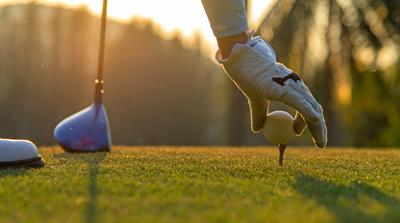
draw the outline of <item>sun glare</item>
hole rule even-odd
[[[214,38],[205,13],[202,6],[201,0],[170,0],[166,1],[162,0],[120,0],[116,1],[109,1],[109,6],[108,11],[110,18],[116,19],[124,22],[129,21],[132,17],[137,16],[143,18],[151,19],[162,27],[161,35],[166,38],[171,37],[174,32],[178,31],[183,35],[184,39],[190,42],[194,33],[200,33],[205,41],[208,50],[212,53],[216,48]],[[100,14],[102,5],[102,0],[35,0],[39,2],[58,5],[59,4],[64,4],[68,6],[79,6],[86,5],[94,14]],[[254,26],[265,11],[271,0],[254,0],[250,2],[250,23]],[[25,3],[33,1],[31,0],[0,0],[0,4],[15,3]]]

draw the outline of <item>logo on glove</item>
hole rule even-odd
[[[274,77],[271,79],[282,86],[284,86],[286,81],[290,79],[294,80],[295,82],[300,81],[302,81],[299,75],[295,73],[292,73],[284,77]]]

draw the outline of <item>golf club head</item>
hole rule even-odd
[[[25,140],[0,139],[0,168],[7,168],[11,167],[15,168],[22,167],[41,167],[45,165],[41,158],[35,145],[31,141]]]
[[[93,103],[92,105],[81,111],[72,115],[61,122],[57,125],[54,131],[54,137],[63,149],[68,152],[98,152],[102,151],[109,152],[111,149],[111,137],[107,115],[104,106],[100,103]]]

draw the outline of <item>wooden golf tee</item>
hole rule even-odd
[[[279,154],[280,152],[279,157],[279,165],[282,166],[283,164],[283,158],[286,147],[286,144],[280,144],[279,147]]]

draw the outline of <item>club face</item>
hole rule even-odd
[[[54,131],[54,137],[63,149],[68,152],[90,152],[111,151],[111,137],[107,115],[103,105],[94,103],[94,104],[79,112],[72,115],[61,122],[57,125]]]

